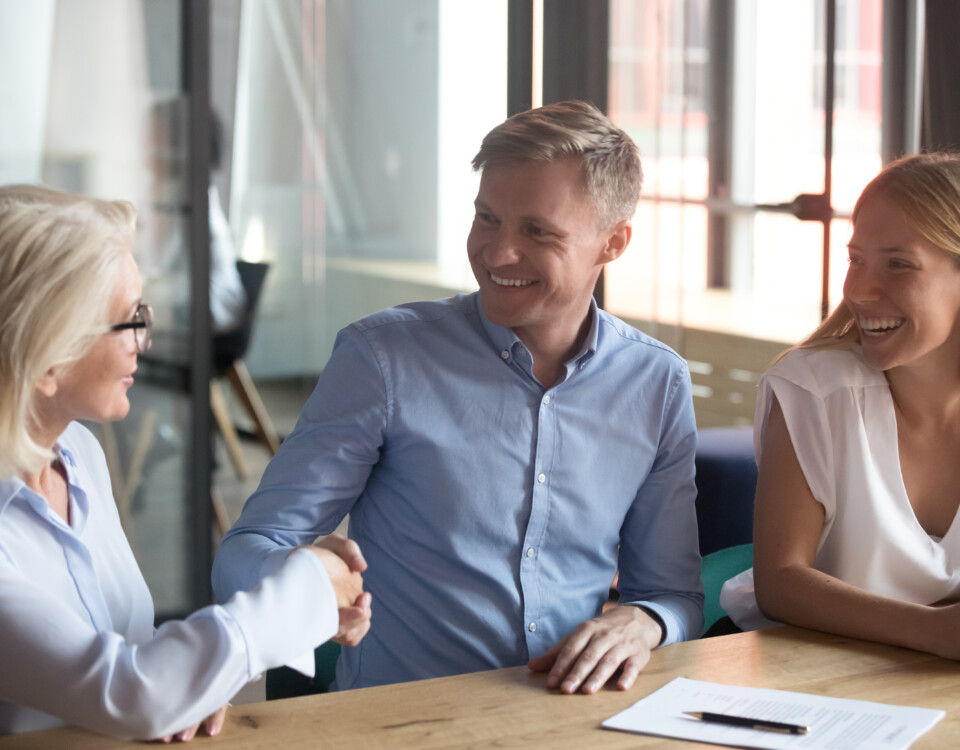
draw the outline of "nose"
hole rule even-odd
[[[876,274],[864,264],[856,265],[852,263],[848,268],[843,287],[843,297],[851,302],[863,304],[877,300],[881,293]]]
[[[131,354],[136,357],[139,353],[139,349],[136,337],[136,331],[132,329],[118,332],[122,334],[121,338],[124,348],[128,354]]]
[[[508,228],[500,226],[490,239],[485,250],[484,257],[486,264],[490,267],[494,268],[512,265],[517,263],[520,257],[518,249],[517,238]]]

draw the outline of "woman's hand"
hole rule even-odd
[[[193,739],[201,728],[207,736],[215,736],[222,730],[229,704],[222,707],[208,717],[203,721],[174,734],[159,738],[156,742],[168,743],[173,742],[187,742]]]

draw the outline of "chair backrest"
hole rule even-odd
[[[753,508],[758,472],[754,457],[752,427],[732,427],[703,429],[699,431],[696,458],[696,482],[698,493],[696,503],[700,551],[703,556],[728,547],[752,542]]]
[[[235,329],[215,335],[213,339],[213,365],[215,371],[222,371],[236,360],[243,358],[250,342],[260,295],[266,275],[270,267],[269,263],[254,263],[238,260],[236,265],[247,300],[245,313],[240,325]]]
[[[235,264],[246,295],[248,313],[255,312],[265,278],[270,267],[269,263],[256,263],[239,260]]]

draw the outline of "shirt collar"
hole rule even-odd
[[[25,486],[24,482],[18,477],[15,476],[10,478],[0,480],[0,516],[2,516],[6,508],[13,499]]]
[[[517,356],[519,346],[525,351],[527,350],[512,329],[493,324],[484,313],[481,296],[479,290],[474,296],[474,303],[483,329],[501,357],[506,360]],[[570,373],[572,368],[581,367],[596,353],[599,339],[599,311],[595,299],[591,296],[588,314],[590,318],[590,327],[581,349],[567,364],[567,372]]]
[[[66,469],[68,485],[70,489],[70,503],[74,529],[78,531],[85,525],[88,507],[86,496],[78,482],[77,473],[77,462],[72,452],[58,443],[54,447],[54,452],[60,459]],[[20,477],[14,476],[7,479],[0,479],[0,515],[1,517],[12,500],[27,489],[28,493],[27,502],[42,502],[26,485]]]

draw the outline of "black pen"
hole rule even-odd
[[[791,734],[806,734],[810,732],[810,727],[753,718],[742,717],[710,712],[684,712],[684,714],[702,721],[765,731],[770,731]]]

